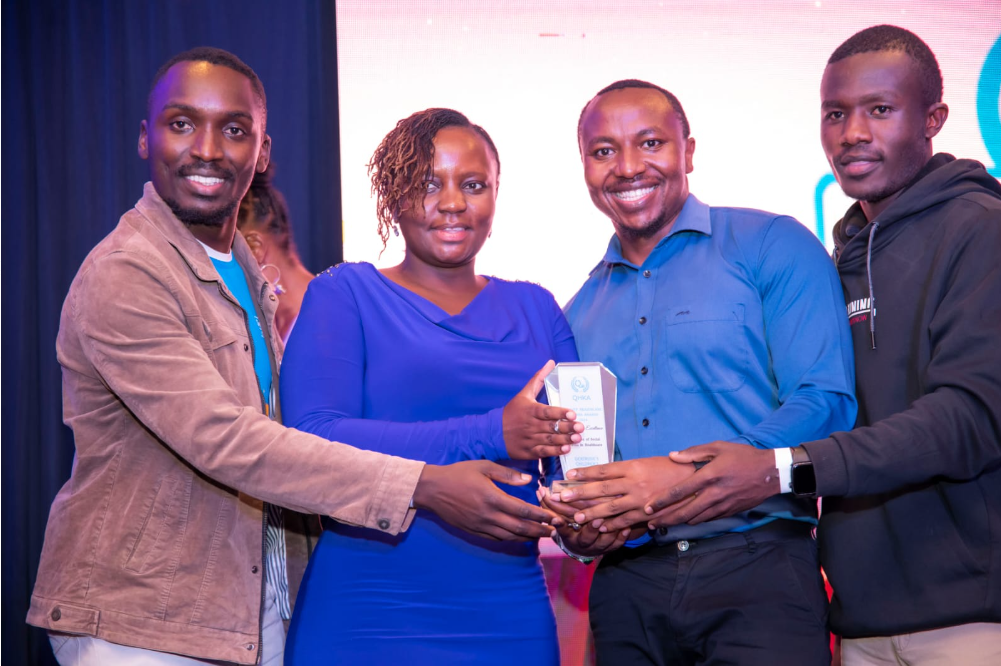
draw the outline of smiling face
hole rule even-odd
[[[255,171],[262,171],[267,167],[271,139],[264,134],[264,116],[261,102],[247,77],[227,67],[200,61],[184,61],[172,66],[157,85],[150,98],[149,118],[141,123],[138,152],[141,157],[149,161],[151,179],[157,192],[179,219],[189,225],[219,227],[230,221],[235,222],[235,214],[240,201],[248,189]]]
[[[906,52],[889,50],[855,54],[826,67],[821,86],[822,108],[821,137],[824,150],[834,173],[845,194],[860,201],[867,218],[871,220],[884,210],[921,170],[932,155],[931,139],[939,132],[947,116],[947,107],[939,102],[929,106],[924,100],[917,65]]]
[[[409,209],[398,212],[396,219],[406,243],[407,260],[438,268],[455,268],[471,264],[482,247],[491,229],[498,187],[498,165],[481,134],[470,128],[451,126],[438,131],[434,139],[434,160],[432,178],[428,180],[422,210]]]
[[[684,138],[681,120],[667,99],[658,90],[642,88],[627,88],[608,92],[591,101],[581,122],[580,142],[586,183],[594,205],[611,219],[622,244],[649,246],[666,235],[687,199],[688,189],[687,175],[693,171],[694,138]]]

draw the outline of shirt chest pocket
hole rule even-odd
[[[715,393],[735,391],[744,385],[748,369],[750,352],[745,329],[745,309],[743,304],[702,303],[668,308],[661,322],[661,332],[657,354],[662,366],[666,361],[671,379],[678,389],[687,393]]]

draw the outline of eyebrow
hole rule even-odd
[[[161,113],[170,109],[178,110],[191,115],[198,115],[201,111],[195,107],[189,105],[178,103],[168,103],[161,109]],[[227,117],[233,119],[244,119],[253,123],[254,119],[252,115],[243,111],[231,111],[226,114]]]
[[[586,145],[591,146],[589,145],[600,143],[615,143],[618,141],[612,137],[604,136],[597,136],[589,140]],[[660,130],[653,128],[646,128],[632,135],[637,138],[656,134],[660,132]]]
[[[896,92],[892,90],[881,90],[863,96],[857,100],[857,104],[865,105],[880,101],[883,101],[897,96]],[[839,100],[822,100],[822,109],[827,109],[835,107],[842,107],[851,105]]]

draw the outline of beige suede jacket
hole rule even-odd
[[[203,248],[147,182],[142,199],[87,257],[73,282],[63,307],[56,349],[63,376],[64,419],[74,432],[76,453],[71,476],[53,501],[27,622],[49,630],[94,636],[116,643],[203,658],[253,664],[261,651],[260,623],[263,582],[264,501],[393,534],[407,528],[414,512],[408,506],[424,464],[361,450],[282,427],[263,414],[246,317],[218,275]],[[251,294],[259,294],[261,322],[273,346],[275,299],[241,236],[237,234],[233,253],[247,273]],[[275,377],[278,350],[273,348],[272,367]]]

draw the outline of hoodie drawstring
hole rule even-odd
[[[874,351],[876,348],[875,328],[876,308],[875,297],[873,287],[871,269],[871,260],[873,241],[875,234],[879,227],[879,222],[873,222],[868,241],[867,258],[866,257],[867,276],[870,304],[870,325],[871,347]]]

